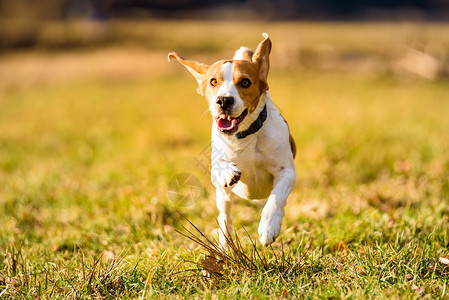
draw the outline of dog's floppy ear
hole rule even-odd
[[[203,96],[204,95],[203,86],[203,82],[205,78],[205,75],[209,67],[209,65],[203,64],[198,62],[192,61],[185,59],[174,52],[170,52],[168,55],[168,61],[171,61],[171,59],[176,58],[180,63],[184,65],[187,69],[194,77],[197,81],[199,86],[197,90],[198,93]]]
[[[269,55],[271,51],[271,48],[272,44],[268,34],[263,32],[262,36],[265,38],[258,46],[252,57],[252,61],[257,64],[258,64],[259,68],[259,78],[264,85],[265,85],[264,89],[268,91],[267,76],[268,78],[269,64],[270,66],[269,59]]]

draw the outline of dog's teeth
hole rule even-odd
[[[233,117],[229,116],[226,118],[230,121],[233,119],[231,118]]]

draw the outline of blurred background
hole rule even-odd
[[[449,0],[400,0],[384,1],[366,0],[316,1],[294,0],[228,0],[224,1],[182,0],[43,0],[38,2],[23,0],[11,1],[1,0],[0,8],[0,55],[27,50],[48,51],[52,52],[122,46],[150,50],[177,50],[187,54],[224,51],[229,51],[240,43],[253,44],[257,41],[253,33],[276,27],[280,29],[271,32],[278,40],[278,51],[273,54],[284,59],[278,66],[297,66],[324,69],[353,68],[375,71],[410,72],[426,78],[434,78],[447,73],[446,57],[449,38],[443,23],[449,19]],[[359,30],[360,23],[373,25],[368,31]],[[289,28],[280,24],[299,24],[303,25]],[[335,32],[337,26],[345,28],[340,34]],[[313,30],[301,30],[314,23]],[[185,24],[177,27],[173,24],[181,21]],[[391,22],[390,27],[384,25]]]

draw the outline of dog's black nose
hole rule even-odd
[[[218,96],[217,99],[216,103],[224,110],[228,108],[233,105],[234,101],[234,97],[230,96]]]

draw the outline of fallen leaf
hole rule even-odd
[[[449,259],[445,257],[440,257],[439,260],[439,262],[445,265],[449,265]]]
[[[348,254],[347,246],[346,245],[343,241],[341,241],[337,243],[333,248],[334,252],[342,251],[345,255]]]
[[[282,297],[284,298],[288,298],[289,296],[289,294],[287,292],[285,287],[283,287],[282,292]]]
[[[203,269],[207,272],[208,276],[213,275],[217,277],[222,277],[223,273],[224,264],[225,264],[223,260],[220,260],[215,257],[211,255],[206,255],[204,259],[201,260],[201,265]]]

